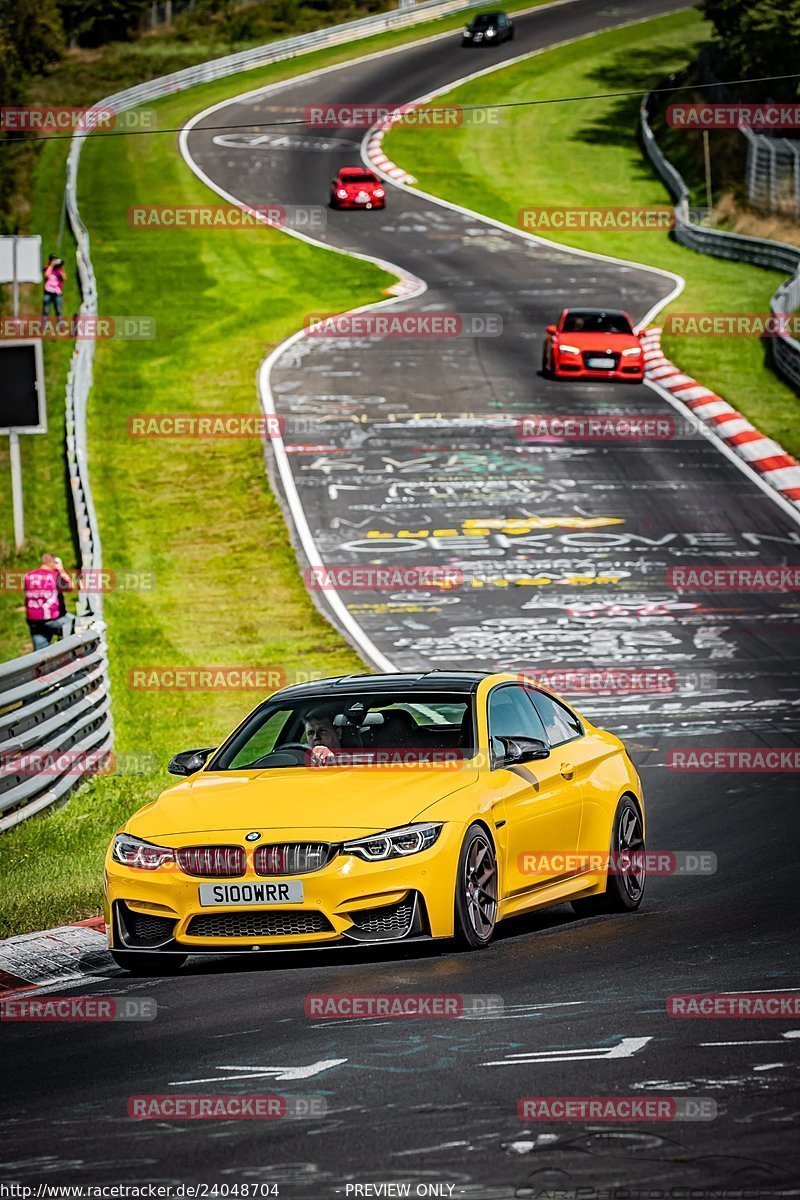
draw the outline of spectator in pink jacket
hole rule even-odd
[[[61,559],[45,552],[42,556],[40,567],[26,573],[24,581],[26,618],[31,636],[34,650],[44,649],[52,640],[69,636],[73,632],[74,618],[67,612],[64,593],[73,589],[72,579],[65,570]]]
[[[43,316],[48,318],[51,304],[55,307],[56,316],[60,319],[63,314],[63,308],[62,301],[64,284],[66,280],[66,273],[63,260],[51,253],[44,271]]]

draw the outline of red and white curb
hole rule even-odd
[[[31,933],[0,941],[0,997],[22,990],[80,981],[93,971],[113,965],[109,955],[103,918],[93,919],[41,932]]]
[[[385,289],[385,294],[400,297],[415,295],[419,293],[419,280],[412,276],[401,276],[398,282]]]
[[[390,160],[383,150],[383,140],[386,133],[390,130],[397,120],[401,120],[409,106],[404,106],[403,112],[399,112],[381,122],[374,130],[367,140],[365,150],[368,161],[381,172],[397,182],[414,185],[417,181],[415,177]]]
[[[666,358],[661,348],[661,327],[649,327],[642,336],[645,355],[645,371],[647,377],[689,408],[691,412],[727,444],[774,489],[800,510],[800,464],[777,443],[763,435],[726,401],[683,372]]]
[[[382,144],[385,135],[407,110],[404,108],[403,112],[399,112],[385,119],[377,126],[367,140],[365,150],[366,157],[370,164],[385,175],[398,182],[413,185],[418,181],[413,176],[392,162],[383,151]],[[419,280],[411,276],[401,276],[397,283],[385,289],[385,293],[399,298],[419,293]]]

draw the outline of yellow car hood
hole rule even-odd
[[[245,771],[201,773],[165,791],[158,799],[135,813],[125,825],[127,832],[144,839],[226,831],[258,831],[264,834],[302,832],[333,840],[369,834],[406,824],[439,800],[475,782],[479,773],[469,766],[407,766],[286,768],[252,772]]]

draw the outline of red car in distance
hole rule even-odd
[[[330,203],[332,208],[363,208],[368,209],[385,207],[385,190],[382,183],[376,175],[362,167],[343,167],[332,181]]]
[[[622,310],[591,308],[564,309],[557,324],[547,326],[543,353],[542,374],[555,379],[571,378],[616,380],[641,383],[644,375],[644,354],[640,340],[634,330],[629,316]]]

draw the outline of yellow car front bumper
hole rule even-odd
[[[383,942],[422,936],[441,938],[453,935],[456,874],[464,827],[454,823],[445,823],[435,844],[424,852],[380,862],[367,862],[355,855],[338,854],[324,867],[308,874],[265,878],[254,873],[250,856],[246,873],[234,879],[190,876],[171,863],[150,871],[121,865],[108,853],[105,866],[105,911],[111,949],[154,952],[211,953],[273,949],[343,943]],[[200,886],[204,884],[239,885],[243,902],[209,906],[200,903]],[[264,885],[302,882],[303,900],[264,902]],[[200,839],[181,838],[186,846]]]

